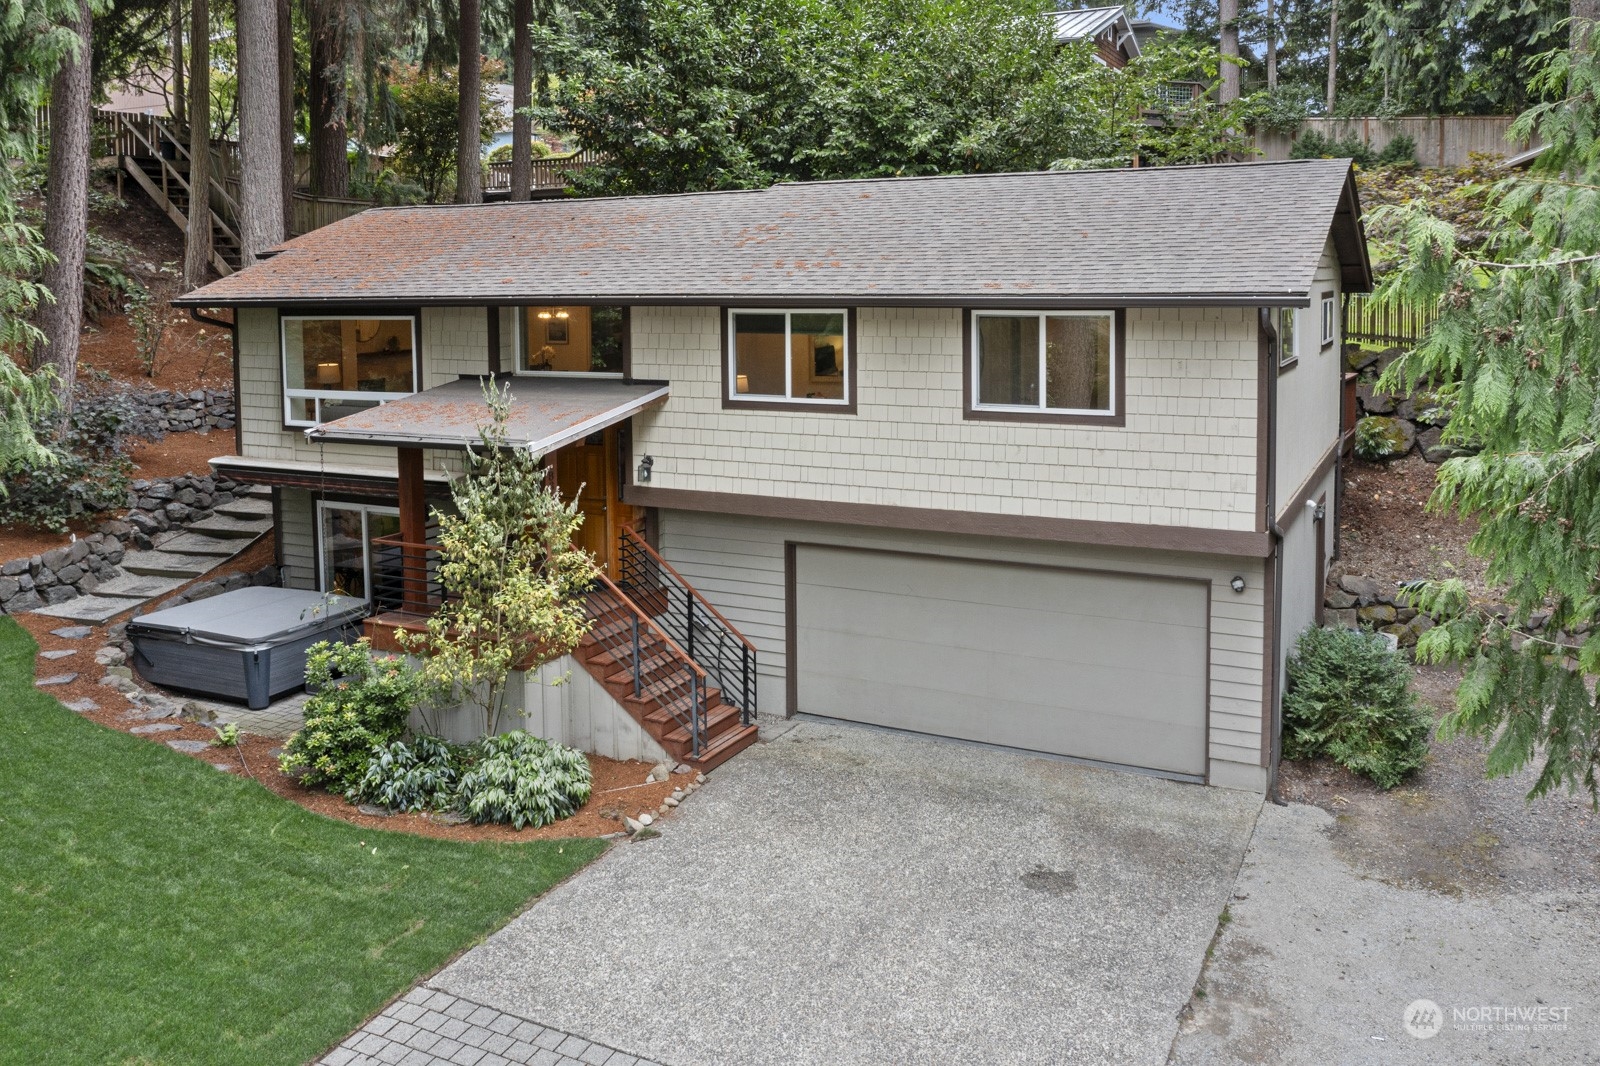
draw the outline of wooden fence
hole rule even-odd
[[[1348,342],[1402,345],[1414,345],[1423,341],[1437,316],[1437,309],[1379,303],[1371,293],[1346,293],[1343,298],[1344,339]]]
[[[1257,131],[1254,144],[1265,160],[1284,160],[1289,158],[1294,143],[1302,133],[1315,132],[1332,141],[1356,137],[1377,153],[1396,137],[1405,134],[1414,138],[1418,163],[1432,167],[1451,167],[1467,164],[1470,155],[1511,156],[1533,147],[1532,143],[1506,141],[1506,135],[1513,121],[1512,116],[1414,116],[1386,119],[1373,117],[1344,119],[1308,118],[1295,135]]]
[[[563,189],[568,182],[569,175],[599,161],[599,155],[589,150],[582,150],[569,155],[548,157],[532,161],[532,189]],[[488,164],[484,188],[485,192],[508,192],[511,187],[511,162],[497,162]]]

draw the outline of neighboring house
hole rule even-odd
[[[1124,8],[1117,6],[1052,12],[1045,16],[1053,22],[1054,39],[1057,45],[1086,40],[1094,43],[1096,58],[1113,69],[1121,69],[1139,54],[1139,40]]]
[[[743,653],[722,629],[749,637],[759,686],[738,700],[767,716],[818,715],[1079,758],[1231,787],[1265,790],[1276,763],[1283,664],[1297,634],[1316,621],[1336,523],[1341,426],[1340,294],[1372,286],[1355,185],[1347,160],[825,182],[743,192],[368,211],[290,242],[265,262],[179,299],[180,306],[235,309],[239,416],[236,453],[212,462],[231,477],[275,486],[279,547],[288,583],[372,596],[382,625],[400,625],[423,598],[424,497],[438,498],[485,414],[476,375],[503,373],[518,396],[513,438],[549,455],[554,479],[588,516],[581,540],[643,610],[607,602],[596,633],[614,644],[585,668],[627,703],[619,633],[668,621],[693,598],[697,623],[674,638],[729,693]]]

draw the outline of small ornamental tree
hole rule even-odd
[[[1536,137],[1549,145],[1528,177],[1513,177],[1496,187],[1485,214],[1488,239],[1475,248],[1448,222],[1416,208],[1399,216],[1400,269],[1381,287],[1380,298],[1438,310],[1439,317],[1424,344],[1389,368],[1378,388],[1391,393],[1432,382],[1452,407],[1444,439],[1476,443],[1480,453],[1444,462],[1430,507],[1474,516],[1479,524],[1470,549],[1488,560],[1487,580],[1505,587],[1506,611],[1473,599],[1459,579],[1426,583],[1408,596],[1442,623],[1418,639],[1418,659],[1466,663],[1455,710],[1441,721],[1440,737],[1467,734],[1490,741],[1486,767],[1491,776],[1509,775],[1543,758],[1530,798],[1561,786],[1583,790],[1600,803],[1600,713],[1592,679],[1600,670],[1600,314],[1600,68],[1592,51],[1582,49],[1545,56],[1533,89],[1561,98],[1521,116],[1511,134]],[[1544,625],[1528,633],[1534,614],[1544,614]]]
[[[582,596],[597,572],[593,560],[570,542],[582,519],[574,502],[565,502],[547,484],[540,457],[511,444],[507,426],[511,409],[510,388],[488,383],[483,390],[492,422],[480,430],[480,445],[469,450],[469,473],[451,484],[456,514],[436,511],[440,560],[437,576],[446,600],[428,622],[426,632],[407,639],[405,649],[423,658],[422,672],[444,703],[466,703],[482,708],[484,734],[496,734],[508,701],[507,685],[514,670],[531,670],[572,650],[589,628]]]

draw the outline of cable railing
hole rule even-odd
[[[757,717],[757,654],[754,645],[632,529],[623,526],[619,539],[619,586],[677,642],[692,660],[702,666],[721,690],[722,701],[737,706],[744,726]]]
[[[635,701],[652,701],[684,731],[688,739],[692,758],[698,758],[707,745],[707,722],[711,683],[705,670],[642,608],[601,572],[586,597],[587,614],[592,623],[590,634],[624,673]]]

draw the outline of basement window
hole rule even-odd
[[[281,327],[286,425],[313,426],[415,393],[420,376],[417,356],[416,323],[414,316],[320,317],[310,316],[282,316]]]

